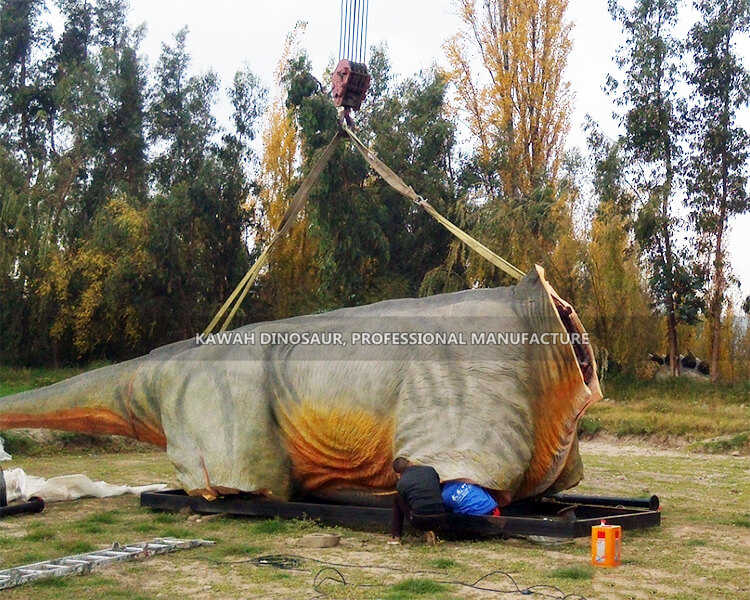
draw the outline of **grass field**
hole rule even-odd
[[[622,377],[605,381],[603,386],[605,399],[591,407],[579,426],[584,438],[606,433],[619,437],[635,436],[670,445],[692,445],[691,449],[703,452],[738,452],[750,455],[750,384],[729,385],[690,381],[686,379],[643,381]]]
[[[101,548],[115,542],[133,542],[160,536],[198,537],[215,540],[217,545],[109,568],[92,575],[35,584],[4,592],[5,599],[110,598],[250,598],[305,599],[317,597],[364,599],[534,598],[538,596],[480,593],[444,581],[471,581],[496,568],[511,573],[521,587],[543,584],[590,598],[643,599],[750,599],[750,583],[747,578],[750,545],[750,458],[693,454],[593,441],[582,444],[587,477],[578,492],[638,496],[657,493],[663,501],[663,523],[660,528],[624,534],[623,566],[613,570],[590,568],[588,539],[552,548],[521,540],[470,542],[442,542],[433,548],[410,536],[401,547],[386,545],[387,535],[338,529],[344,538],[340,547],[315,551],[298,547],[295,542],[306,532],[333,530],[311,523],[220,518],[198,522],[188,515],[159,513],[140,508],[135,496],[52,504],[40,515],[11,517],[0,522],[0,567],[6,567]],[[16,463],[35,475],[50,476],[80,472],[115,483],[173,482],[173,473],[164,453],[120,453],[21,458]],[[298,571],[286,571],[240,562],[252,557],[272,553],[292,553],[331,562],[401,568],[405,573],[373,568],[341,568],[342,575],[353,584],[371,584],[375,587],[344,586],[328,581],[321,596],[311,587],[320,564],[306,561]],[[489,588],[511,590],[509,581],[497,576],[485,582]]]
[[[66,378],[76,375],[85,371],[105,365],[107,363],[94,363],[85,367],[71,367],[55,369],[42,367],[30,368],[16,368],[0,365],[0,396],[7,395],[51,384]]]
[[[584,493],[635,496],[659,494],[663,507],[663,525],[659,529],[625,533],[623,566],[610,571],[589,568],[589,540],[548,548],[525,540],[441,543],[432,548],[413,536],[401,546],[387,546],[386,535],[337,529],[344,536],[341,547],[323,550],[300,549],[295,543],[304,533],[331,530],[310,522],[257,521],[226,518],[198,521],[188,515],[156,513],[139,507],[135,497],[52,504],[40,515],[11,517],[0,522],[0,568],[106,547],[115,541],[134,542],[160,536],[199,537],[217,541],[215,546],[152,559],[142,564],[125,563],[89,576],[40,583],[6,592],[6,598],[221,598],[337,598],[366,599],[533,598],[542,596],[480,592],[450,582],[470,582],[497,568],[511,573],[520,586],[550,585],[587,598],[648,599],[750,598],[748,577],[750,546],[750,461],[746,431],[750,431],[748,387],[720,387],[683,382],[637,382],[617,380],[606,383],[606,400],[592,408],[582,426],[586,480],[576,490]],[[48,476],[81,472],[114,483],[176,482],[166,455],[126,441],[67,434],[43,443],[13,432],[5,432],[10,451],[19,453],[7,467],[20,465],[30,474]],[[323,565],[307,560],[294,571],[252,566],[248,558],[271,553],[291,553],[322,560],[363,566],[339,569],[350,586],[329,580],[317,593],[313,588],[314,576]],[[73,374],[75,370],[23,370],[0,368],[0,395],[46,384]],[[505,592],[514,588],[498,574],[483,584]]]

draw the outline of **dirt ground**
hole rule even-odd
[[[703,455],[606,440],[582,443],[586,479],[575,491],[594,494],[634,496],[659,495],[663,505],[661,528],[624,533],[623,566],[610,570],[589,568],[589,539],[550,547],[522,539],[474,542],[443,542],[430,547],[417,537],[408,537],[401,546],[388,546],[386,534],[325,527],[309,522],[264,521],[228,518],[197,520],[189,515],[158,513],[140,508],[135,496],[52,504],[40,515],[10,517],[0,521],[0,569],[105,547],[116,541],[127,543],[163,536],[215,539],[215,546],[109,567],[87,576],[51,580],[3,592],[7,599],[90,598],[261,598],[288,599],[335,598],[399,600],[409,598],[527,598],[682,599],[750,599],[750,457],[744,456]],[[82,473],[114,483],[144,484],[159,481],[175,483],[172,469],[164,453],[124,453],[25,458],[3,466],[21,466],[30,474],[46,476]],[[250,560],[256,556],[282,553],[349,565],[320,573],[318,579],[330,578],[315,590],[315,576],[326,565],[304,559],[292,570],[255,566]],[[317,531],[335,531],[344,536],[340,547],[318,550],[302,548],[296,543],[303,534]],[[512,581],[498,572],[480,584],[496,591],[479,591],[462,585],[496,569],[509,573],[521,589],[533,586],[556,586],[531,588],[537,595],[515,593]]]

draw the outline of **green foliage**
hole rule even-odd
[[[578,426],[578,432],[579,436],[593,436],[602,430],[602,426],[600,422],[595,418],[585,416],[580,419]]]
[[[45,0],[0,0],[0,331],[0,361],[16,364],[58,364],[102,358],[119,360],[200,331],[241,278],[310,167],[312,159],[337,131],[337,115],[319,75],[291,40],[283,54],[282,92],[266,112],[267,93],[257,76],[244,67],[223,87],[215,73],[193,71],[186,28],[177,32],[151,67],[140,52],[145,30],[129,25],[128,0],[58,0],[55,26]],[[466,29],[447,45],[449,72],[429,68],[407,79],[395,77],[384,49],[373,49],[368,65],[373,79],[367,102],[355,116],[360,136],[409,184],[452,221],[522,268],[541,263],[559,293],[577,306],[593,336],[602,363],[632,374],[647,350],[660,351],[665,314],[671,341],[701,320],[708,307],[712,323],[720,324],[729,279],[720,241],[729,218],[748,209],[746,186],[747,133],[736,124],[736,113],[747,105],[750,82],[733,42],[748,31],[748,0],[694,1],[699,17],[684,46],[675,36],[679,0],[639,0],[627,11],[610,1],[611,12],[627,35],[618,59],[624,79],[608,81],[612,96],[620,107],[625,136],[613,143],[592,132],[594,197],[593,224],[580,226],[582,158],[563,153],[571,97],[562,73],[571,47],[564,2],[551,0],[530,8],[521,1],[506,5],[512,20],[499,19],[499,1],[480,7],[458,2]],[[310,205],[238,314],[236,323],[381,300],[511,283],[507,277],[470,252],[429,217],[382,182],[348,143],[342,143],[310,197]],[[211,109],[225,93],[232,107],[231,123],[220,128]],[[472,48],[481,51],[490,80],[482,82],[466,60]],[[681,222],[673,205],[685,181],[691,219]],[[475,143],[457,147],[457,110],[466,121]],[[265,114],[267,126],[263,160],[254,153],[258,123]],[[693,227],[697,254],[674,234]],[[680,97],[682,79],[691,86],[691,103]],[[696,68],[683,74],[682,60],[689,53]],[[744,340],[736,335],[731,349],[737,357]],[[297,289],[280,303],[274,300],[289,286]],[[707,308],[703,303],[707,281],[713,284]],[[542,85],[525,85],[541,73]],[[0,382],[0,394],[15,391]],[[536,36],[540,23],[550,35]]]
[[[588,123],[589,145],[593,162],[593,188],[596,204],[586,246],[582,253],[583,271],[578,291],[577,311],[584,316],[584,321],[598,351],[600,379],[619,370],[633,373],[644,360],[644,348],[662,347],[658,320],[652,315],[651,300],[646,290],[646,282],[639,263],[639,247],[633,236],[635,195],[628,187],[623,142],[610,142],[593,123]]]
[[[47,588],[56,589],[66,589],[70,586],[70,581],[63,578],[56,577],[54,578],[45,579],[38,581],[34,581],[27,585],[32,585],[32,589],[49,589]]]
[[[59,5],[64,27],[56,34],[48,24],[44,1],[0,2],[0,231],[0,329],[0,360],[11,363],[49,363],[107,356],[118,360],[200,331],[248,267],[249,255],[244,238],[252,219],[244,205],[253,185],[249,173],[256,159],[250,147],[266,94],[256,77],[246,69],[236,75],[228,95],[235,110],[232,130],[220,131],[210,110],[220,87],[215,73],[191,74],[186,30],[178,32],[172,45],[165,44],[152,74],[138,49],[144,31],[129,28],[127,0],[62,0]]]
[[[737,450],[744,454],[750,449],[750,444],[736,445],[745,439],[750,428],[750,417],[746,408],[750,399],[750,387],[746,382],[734,384],[702,382],[683,378],[669,378],[644,381],[626,373],[605,379],[604,389],[607,400],[596,403],[588,409],[584,419],[597,422],[599,431],[621,436],[634,435],[677,436],[693,443],[689,449],[700,452],[729,452]],[[722,451],[718,446],[710,447],[713,443],[733,440]],[[707,442],[710,448],[703,448]]]
[[[726,383],[718,385],[682,378],[668,378],[643,381],[629,375],[621,375],[610,379],[607,383],[607,392],[611,397],[626,401],[636,401],[651,397],[669,400],[675,403],[698,405],[715,405],[720,404],[740,406],[750,402],[750,383],[744,382],[733,384]]]
[[[700,539],[691,539],[687,541],[686,545],[689,547],[703,547],[707,545],[708,544],[706,540]]]
[[[746,0],[696,0],[694,4],[701,18],[692,28],[687,41],[687,49],[692,55],[694,66],[686,75],[693,92],[689,116],[691,138],[689,154],[686,158],[688,202],[691,220],[698,233],[697,249],[702,259],[710,265],[711,291],[709,305],[709,348],[711,355],[711,373],[713,380],[719,376],[722,330],[721,326],[728,282],[726,230],[732,217],[750,211],[750,197],[747,192],[747,170],[749,135],[739,124],[738,111],[747,106],[750,98],[750,75],[735,47],[737,39],[750,32],[750,2]]]
[[[4,448],[10,455],[32,456],[38,453],[42,449],[39,443],[25,435],[10,431],[7,431],[2,434]]]
[[[427,272],[440,264],[449,247],[449,235],[419,209],[411,205],[379,178],[373,178],[365,161],[347,145],[339,148],[310,197],[312,226],[319,241],[318,261],[321,271],[320,305],[324,307],[358,304],[390,297],[417,294]],[[376,50],[371,59],[374,83],[366,108],[357,117],[360,135],[373,146],[380,157],[443,212],[454,203],[456,191],[449,165],[454,142],[454,125],[445,116],[446,81],[437,71],[431,71],[394,86],[387,58],[382,50]],[[316,151],[329,142],[338,127],[335,109],[310,72],[309,60],[303,55],[290,60],[283,78],[287,94],[287,104],[294,112],[301,136],[305,173]]]
[[[55,545],[58,551],[68,554],[79,554],[91,552],[97,549],[93,543],[82,540],[77,540],[73,541],[58,541]]]
[[[106,511],[108,512],[97,513],[86,517],[86,522],[90,523],[103,524],[113,524],[119,521],[119,515],[117,511]]]
[[[56,538],[56,533],[53,529],[40,528],[30,532],[25,535],[24,538],[27,541],[35,542],[42,541],[48,541]]]
[[[710,453],[727,453],[735,451],[739,451],[746,448],[750,449],[750,432],[743,432],[738,434],[722,436],[698,442],[691,445],[691,449],[701,452]]]
[[[680,159],[681,143],[685,132],[684,101],[678,94],[682,46],[675,33],[678,17],[679,0],[638,0],[627,10],[621,7],[616,0],[610,0],[609,5],[611,16],[622,25],[625,41],[615,60],[624,74],[621,82],[610,76],[608,80],[608,92],[622,109],[621,120],[624,127],[623,146],[629,165],[628,174],[637,193],[638,203],[634,229],[635,239],[649,261],[649,286],[654,303],[666,314],[670,356],[676,360],[679,349],[677,335],[677,322],[695,323],[703,307],[702,300],[704,277],[694,262],[688,259],[688,250],[678,244],[675,231],[679,224],[673,206],[679,179],[682,174]]]

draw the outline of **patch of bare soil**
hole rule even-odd
[[[686,449],[689,444],[678,438],[673,438],[674,445],[670,445],[666,442],[659,444],[660,437],[653,440],[636,437],[618,437],[608,434],[598,434],[593,438],[580,440],[580,447],[583,452],[602,455],[617,456],[649,456],[682,457],[688,455]],[[734,460],[741,457],[717,454],[705,454],[690,452],[689,457],[694,458],[709,458],[713,460],[721,459]]]

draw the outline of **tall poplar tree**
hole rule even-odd
[[[681,57],[681,46],[675,35],[679,0],[637,0],[631,10],[625,10],[614,0],[610,0],[609,7],[612,17],[621,24],[626,37],[624,44],[618,51],[616,62],[623,72],[623,79],[620,83],[610,76],[608,80],[609,92],[624,111],[621,119],[625,128],[624,149],[641,196],[635,230],[637,240],[648,257],[650,265],[650,285],[653,299],[666,310],[668,347],[672,374],[679,372],[677,321],[694,319],[695,311],[691,310],[683,316],[680,312],[681,305],[692,309],[695,285],[690,269],[683,264],[674,237],[676,220],[673,207],[677,185],[680,142],[684,127],[681,117],[677,87]]]
[[[3,0],[0,4],[0,135],[21,158],[25,167],[27,180],[31,183],[38,172],[39,162],[44,160],[46,152],[46,134],[48,123],[47,118],[52,111],[51,87],[45,61],[47,52],[51,46],[51,28],[43,22],[42,16],[46,11],[45,0]]]
[[[691,150],[688,162],[688,197],[691,216],[698,231],[702,251],[709,259],[711,267],[711,288],[708,314],[711,379],[715,382],[719,375],[719,358],[721,342],[722,316],[727,285],[727,268],[726,233],[731,218],[750,209],[747,187],[748,132],[738,124],[738,110],[747,106],[750,92],[750,74],[744,66],[736,45],[738,38],[750,30],[750,0],[695,0],[694,5],[701,18],[690,31],[688,47],[693,59],[693,67],[688,73],[688,80],[692,87],[694,103],[689,114],[692,137]]]
[[[298,184],[297,172],[300,150],[300,137],[293,112],[286,104],[286,92],[281,81],[291,57],[299,53],[299,38],[305,27],[305,23],[298,23],[288,35],[275,73],[277,93],[267,112],[262,137],[263,149],[260,167],[259,184],[260,190],[257,196],[255,210],[263,215],[255,234],[255,246],[263,246],[278,228],[294,193],[293,187]],[[317,260],[318,240],[312,229],[308,205],[302,210],[286,236],[278,242],[270,256],[268,266],[259,281],[258,299],[268,318],[283,318],[316,310],[319,279]]]
[[[474,149],[462,172],[469,221],[473,221],[472,232],[488,245],[521,268],[527,268],[537,261],[552,267],[559,257],[557,246],[560,239],[571,234],[569,224],[570,187],[562,183],[565,139],[569,126],[571,94],[565,71],[571,47],[570,23],[566,18],[568,0],[454,0],[464,27],[446,46],[450,75],[456,89],[455,104],[473,133]],[[504,281],[504,275],[483,261],[468,257],[468,284],[494,285]]]
[[[465,28],[446,46],[452,77],[457,87],[459,106],[466,116],[477,141],[480,162],[491,169],[485,174],[487,187],[495,187],[491,180],[493,170],[499,178],[503,195],[510,197],[531,194],[541,178],[548,174],[555,178],[563,159],[564,139],[568,129],[571,94],[564,72],[571,48],[570,24],[565,18],[568,0],[454,0]],[[480,59],[478,72],[473,65],[473,58]]]

